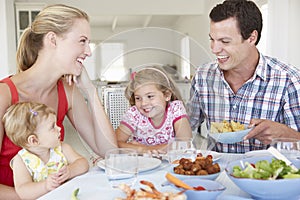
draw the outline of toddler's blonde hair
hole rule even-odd
[[[30,135],[36,135],[35,131],[36,131],[37,126],[43,119],[47,119],[51,115],[56,115],[55,111],[51,108],[44,104],[32,102],[19,102],[21,103],[14,104],[9,107],[3,117],[2,121],[7,135],[12,142],[17,145],[24,148],[27,147],[27,140]]]

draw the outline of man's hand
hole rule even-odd
[[[252,119],[249,128],[255,127],[245,136],[244,140],[251,139],[249,138],[254,138],[259,140],[264,144],[270,144],[274,138],[285,138],[289,137],[294,138],[300,137],[300,134],[296,131],[283,124],[269,120],[263,119]]]

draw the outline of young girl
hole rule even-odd
[[[168,141],[176,137],[192,137],[192,133],[186,111],[179,92],[171,78],[169,78],[162,68],[156,67],[150,67],[137,71],[124,92],[132,107],[125,113],[116,132],[119,147],[125,147],[136,148],[141,153],[143,153],[155,150],[161,151],[165,151]]]
[[[86,172],[89,168],[88,161],[83,157],[77,153],[68,145],[60,141],[61,134],[60,133],[61,128],[56,125],[56,114],[54,110],[44,104],[27,102],[23,102],[12,105],[8,108],[3,118],[3,122],[7,136],[17,145],[23,148],[18,153],[11,161],[11,166],[13,170],[15,188],[17,193],[21,199],[35,199],[56,188],[69,179]]]

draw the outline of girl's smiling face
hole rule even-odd
[[[151,118],[153,121],[158,123],[162,121],[166,109],[167,103],[170,99],[169,95],[165,95],[162,91],[161,92],[155,84],[146,84],[137,88],[134,93],[135,103],[136,106],[141,113],[147,117]]]

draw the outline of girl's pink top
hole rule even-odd
[[[188,118],[187,113],[182,101],[177,100],[169,103],[166,110],[163,122],[157,127],[155,127],[151,119],[141,114],[138,110],[136,106],[131,106],[125,114],[124,114],[120,123],[124,124],[126,126],[133,132],[132,139],[142,144],[149,145],[153,145],[166,144],[171,139],[175,137],[174,127],[174,123],[178,120],[182,118]]]

